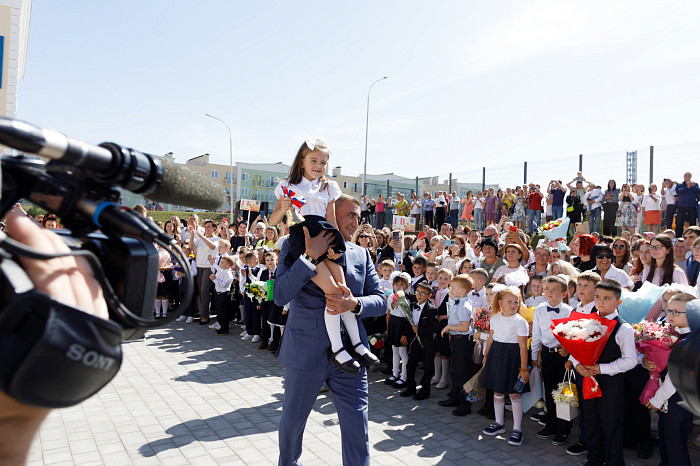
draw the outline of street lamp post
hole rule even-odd
[[[367,101],[366,124],[366,133],[365,148],[364,161],[363,184],[363,188],[362,193],[364,197],[366,194],[366,188],[367,184],[366,180],[367,170],[367,155],[368,133],[369,111],[370,97],[370,93],[374,85],[383,80],[388,78],[385,76],[372,83],[369,88],[368,93]]]
[[[231,131],[229,127],[223,120],[205,112],[205,116],[212,118],[219,121],[227,128],[229,135],[229,141],[230,169],[229,174],[230,190],[229,194],[230,206],[230,224],[234,224],[235,220],[234,214],[233,193],[233,168],[232,145],[232,138]]]

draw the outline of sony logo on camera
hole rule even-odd
[[[101,354],[93,350],[87,351],[85,347],[79,344],[71,344],[65,356],[74,361],[79,362],[86,366],[108,371],[116,361],[115,359]]]

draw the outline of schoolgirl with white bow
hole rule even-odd
[[[345,240],[336,227],[335,201],[342,194],[336,182],[326,179],[325,175],[328,167],[330,150],[325,142],[314,138],[307,138],[298,151],[287,178],[280,181],[274,192],[279,200],[269,222],[274,225],[281,223],[286,211],[296,208],[305,221],[290,226],[289,249],[284,263],[288,268],[298,259],[304,261],[310,268],[315,268],[316,274],[311,280],[327,295],[341,295],[346,284],[343,268],[345,264]],[[340,315],[332,315],[326,310],[324,317],[327,332],[331,345],[332,358],[347,373],[358,373],[361,369],[360,364],[345,350],[341,337],[340,318],[342,320],[355,352],[365,365],[376,365],[380,362],[361,342],[357,321],[353,312],[345,312]],[[315,237],[320,234],[333,239],[327,254],[314,258],[306,253],[305,237]]]

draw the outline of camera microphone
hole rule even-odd
[[[214,210],[218,209],[225,201],[226,195],[224,187],[185,167],[179,166],[169,159],[144,153],[112,143],[106,143],[96,146],[69,137],[56,131],[39,127],[20,121],[0,117],[0,143],[24,152],[35,154],[72,166],[79,167],[94,180],[106,186],[119,186],[158,202]]]

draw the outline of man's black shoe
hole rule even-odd
[[[563,445],[567,442],[568,436],[566,435],[560,434],[556,434],[552,440],[552,444],[557,446],[562,445]]]
[[[552,429],[546,428],[542,430],[538,432],[537,431],[536,437],[542,439],[546,439],[554,437],[556,433],[555,429]]]
[[[430,394],[428,390],[426,390],[420,389],[413,397],[413,399],[418,400],[424,400],[429,398]]]
[[[410,387],[410,386],[407,388],[402,392],[400,394],[401,397],[407,397],[411,396],[416,395],[416,391],[415,387]]]
[[[462,417],[460,416],[465,416],[471,414],[471,407],[466,406],[462,406],[452,411],[452,415]]]

